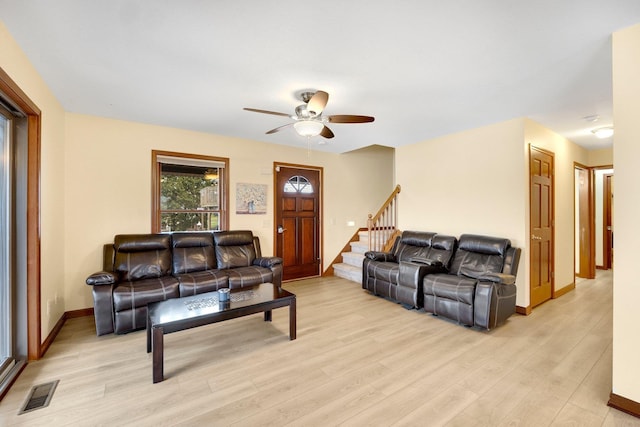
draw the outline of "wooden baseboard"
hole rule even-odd
[[[530,305],[526,307],[516,306],[516,313],[524,315],[528,315],[531,314],[532,310],[531,306]]]
[[[607,405],[636,417],[640,418],[640,403],[623,397],[615,394],[611,391],[609,400]]]
[[[63,314],[47,337],[42,344],[40,353],[39,358],[43,357],[59,333],[67,319],[89,316],[94,316],[94,311],[93,307],[90,308],[88,308],[70,311],[63,313]]]
[[[574,290],[575,288],[575,283],[572,283],[562,288],[557,291],[554,290],[552,298],[558,298]]]
[[[89,316],[93,316],[94,314],[94,308],[92,307],[88,308],[76,310],[65,312],[64,316],[66,321],[66,319],[67,319],[83,317]]]

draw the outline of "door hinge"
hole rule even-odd
[[[554,277],[554,273],[552,270],[550,274],[551,279],[555,278]]]

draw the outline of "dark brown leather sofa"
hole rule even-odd
[[[465,326],[474,326],[489,330],[502,323],[515,312],[516,302],[516,287],[515,283],[521,250],[513,247],[508,239],[477,235],[465,234],[460,237],[450,268],[446,273],[429,274],[424,277],[423,286],[425,311],[441,317],[445,317]]]
[[[146,327],[146,305],[152,302],[213,291],[222,288],[240,288],[268,282],[281,286],[282,278],[282,260],[277,257],[262,257],[258,238],[249,231],[235,231],[152,234],[138,234],[116,235],[113,244],[104,244],[103,271],[92,274],[85,282],[92,287],[97,336],[112,333],[121,334]]]
[[[363,264],[363,276],[362,287],[376,295],[385,297],[411,308],[421,308],[423,295],[422,288],[423,279],[426,274],[446,271],[456,245],[456,237],[441,235],[432,232],[404,231],[401,236],[397,238],[390,252],[382,252],[370,251],[366,252]]]
[[[489,330],[502,323],[516,310],[516,287],[515,283],[521,250],[512,246],[508,239],[480,235],[464,234],[459,239],[430,232],[406,231],[395,242],[390,252],[366,252],[363,264],[363,276],[362,287],[376,295],[382,296],[402,304],[407,307],[422,309],[429,313],[447,318],[466,326],[473,326]]]

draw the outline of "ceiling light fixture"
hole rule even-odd
[[[595,129],[591,131],[596,137],[602,139],[610,137],[613,135],[614,131],[613,127],[603,127],[601,128]]]
[[[298,134],[302,136],[309,137],[313,137],[319,135],[322,131],[325,125],[321,122],[313,120],[300,120],[295,122],[293,126]]]

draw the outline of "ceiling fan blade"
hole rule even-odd
[[[290,124],[283,125],[276,128],[270,130],[265,133],[268,134],[272,134],[278,132],[283,129],[289,126],[291,126],[294,124],[292,123],[288,123]]]
[[[334,137],[334,133],[326,126],[325,125],[320,134],[320,136],[329,139]]]
[[[276,112],[265,110],[250,108],[243,108],[244,110],[254,112],[268,114],[280,116],[290,117],[290,115],[285,113]]]
[[[376,119],[370,116],[354,115],[332,115],[327,117],[329,122],[334,123],[363,123],[372,122]]]
[[[319,90],[313,95],[307,104],[307,111],[315,113],[316,116],[321,114],[325,107],[328,101],[329,93]]]

